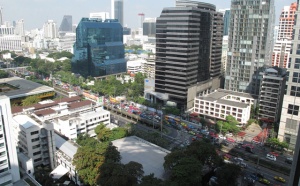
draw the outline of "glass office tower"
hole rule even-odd
[[[76,29],[76,41],[74,45],[74,56],[72,60],[72,72],[79,73],[84,76],[91,76],[95,77],[126,72],[126,61],[124,57],[123,33],[123,29],[120,23],[116,20],[109,19],[105,20],[97,19],[82,18]]]
[[[117,19],[123,27],[124,25],[124,4],[123,0],[111,0],[111,13],[112,19]]]

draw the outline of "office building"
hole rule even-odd
[[[250,93],[254,95],[259,95],[260,84],[259,73],[265,65],[270,65],[271,57],[274,23],[274,0],[231,0],[231,11],[229,33],[229,41],[228,57],[225,80],[225,89],[234,91]]]
[[[15,28],[15,35],[24,36],[25,36],[24,21],[22,18],[20,21],[19,19],[16,23]]]
[[[33,160],[33,164],[34,168],[42,166],[47,166],[52,169],[56,167],[55,163],[55,151],[54,130],[54,126],[51,122],[47,121],[41,121],[36,114],[28,114],[26,115],[18,115],[13,117],[15,128],[16,129],[15,133],[18,137],[17,142],[19,151],[21,152]]]
[[[1,6],[0,9],[0,25],[1,27],[4,23],[3,18],[3,10],[2,12],[3,8]]]
[[[222,49],[222,65],[221,72],[222,76],[225,76],[227,61],[228,44],[228,36],[223,36]]]
[[[76,34],[72,32],[68,32],[68,33],[61,34],[59,38],[59,41],[57,49],[59,51],[67,51],[73,53],[73,46],[76,40]]]
[[[300,109],[300,85],[299,87],[300,79],[300,41],[298,40],[298,36],[300,33],[300,15],[299,17],[300,11],[298,6],[295,18],[295,22],[292,39],[292,46],[290,56],[290,61],[288,69],[288,79],[286,84],[287,86],[285,96],[284,94],[282,109],[279,128],[278,135],[278,139],[281,141],[286,141],[289,145],[289,149],[294,149],[296,144],[297,138],[300,138],[298,135],[300,118],[299,107]]]
[[[74,45],[74,56],[72,62],[72,66],[73,72],[79,73],[84,76],[91,76],[95,77],[126,72],[126,61],[124,57],[123,33],[123,29],[120,23],[115,20],[109,20],[96,19],[82,18],[76,29],[76,41]]]
[[[239,123],[246,124],[250,117],[251,107],[254,103],[254,98],[250,94],[246,93],[241,93],[220,89],[208,94],[204,94],[195,98],[194,103],[194,107],[193,111],[199,114],[205,118],[212,119],[217,120],[215,119],[220,119],[225,120],[226,116],[230,115],[236,118]]]
[[[297,3],[293,3],[289,6],[284,6],[284,8],[283,8],[279,19],[279,23],[277,36],[273,51],[272,62],[272,66],[277,66],[282,68],[286,68],[288,67],[290,51],[291,47],[291,42],[293,31],[293,27],[295,18],[295,14],[297,7]]]
[[[137,59],[135,60],[128,60],[127,63],[127,73],[131,74],[135,74],[141,72],[142,72],[142,67],[143,63],[147,62],[146,61],[142,59]]]
[[[270,123],[275,123],[279,122],[280,117],[281,113],[282,103],[285,89],[286,81],[286,70],[281,68],[275,67],[271,67],[273,68],[268,68],[263,72],[261,72],[261,76],[262,76],[260,85],[259,102],[259,110],[258,119],[265,122]]]
[[[292,164],[290,173],[288,181],[288,186],[299,186],[300,184],[300,138],[298,137],[296,142],[296,146],[294,150],[294,155],[292,159]],[[298,130],[297,136],[300,136],[300,130]]]
[[[13,35],[7,35],[3,36],[0,36],[0,51],[4,51],[5,50],[21,52],[22,50],[22,40],[21,36]]]
[[[70,15],[64,15],[64,16],[63,18],[60,26],[59,29],[60,32],[72,32],[72,27],[73,23],[72,20],[72,16]]]
[[[89,16],[90,20],[91,18],[102,19],[103,20],[110,19],[109,14],[108,12],[93,12],[95,13],[90,13]]]
[[[19,180],[20,180],[19,166],[18,161],[16,145],[14,140],[13,129],[11,126],[12,122],[12,119],[10,102],[9,98],[5,96],[0,96],[0,112],[1,116],[0,123],[0,185],[11,185]]]
[[[58,33],[56,23],[52,20],[48,20],[48,21],[44,23],[43,27],[44,33],[44,38],[49,39],[53,39],[58,38]]]
[[[218,11],[222,13],[223,13],[223,21],[224,23],[223,36],[228,36],[229,32],[230,22],[230,9],[219,9]]]
[[[199,92],[197,88],[192,90],[191,88],[199,85],[203,82],[207,82],[213,79],[218,79],[221,73],[222,40],[223,30],[223,18],[221,13],[216,12],[215,5],[195,1],[177,0],[176,7],[164,8],[161,14],[157,19],[156,26],[156,50],[155,73],[155,92],[167,95],[169,101],[174,102],[181,108],[188,108],[192,107],[194,97]],[[193,92],[194,96],[187,95]]]
[[[111,19],[117,19],[121,25],[122,26],[124,26],[124,1],[122,0],[111,0]]]
[[[156,18],[145,18],[145,20],[143,22],[143,35],[145,35],[151,37],[155,37],[156,31]]]

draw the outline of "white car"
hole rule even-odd
[[[218,135],[219,139],[226,140],[226,137],[221,134]]]
[[[276,161],[276,156],[269,154],[268,155],[267,153],[266,158],[273,161]]]

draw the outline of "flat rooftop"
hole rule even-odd
[[[155,177],[162,179],[166,179],[164,168],[163,169],[164,157],[171,151],[169,151],[149,142],[135,136],[131,136],[129,137],[123,138],[118,140],[112,141],[113,145],[117,147],[117,149],[120,153],[121,157],[121,161],[124,165],[125,164],[129,163],[130,161],[134,161],[139,163],[143,165],[144,175],[148,175],[152,173],[154,173]]]
[[[74,144],[69,141],[66,140],[56,133],[55,134],[55,144],[57,148],[68,156],[69,156],[72,160],[77,151],[78,147]]]
[[[16,98],[29,96],[38,94],[43,93],[54,91],[54,88],[47,86],[43,85],[30,81],[17,77],[9,77],[11,78],[6,78],[0,79],[0,86],[1,84],[3,85],[7,84],[7,85],[11,86],[11,88],[7,88],[2,92],[0,92],[0,95],[5,95],[12,99]]]

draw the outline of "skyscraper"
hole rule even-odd
[[[146,18],[143,22],[143,35],[145,35],[151,37],[155,37],[156,31],[156,18]]]
[[[124,4],[123,0],[111,0],[111,18],[114,19],[118,19],[118,20],[123,27],[124,25]]]
[[[59,31],[62,32],[72,32],[72,23],[73,25],[72,20],[72,16],[70,15],[64,15],[63,19],[59,28]]]
[[[109,20],[96,19],[82,18],[76,29],[76,41],[74,45],[74,56],[72,62],[72,68],[74,72],[79,73],[84,76],[94,76],[92,77],[102,76],[119,73],[126,72],[126,61],[124,57],[123,33],[123,29],[120,23],[115,20]]]
[[[258,96],[260,87],[259,71],[261,71],[265,65],[270,65],[270,59],[273,36],[274,22],[274,0],[231,0],[231,10],[229,34],[228,60],[227,64],[225,80],[225,89],[234,91],[251,93]]]
[[[292,36],[292,47],[290,53],[290,57],[289,61],[290,61],[288,69],[288,79],[286,85],[286,94],[284,95],[282,109],[279,129],[278,134],[278,139],[282,141],[286,141],[289,145],[289,149],[295,148],[297,138],[299,138],[298,133],[300,125],[300,84],[299,86],[300,80],[300,42],[298,37],[300,33],[300,15],[299,6],[296,12],[294,29],[293,30],[294,34]]]
[[[167,94],[169,97],[169,101],[175,102],[179,106],[187,108],[188,100],[188,94],[190,86],[195,86],[199,82],[204,82],[214,77],[220,76],[221,66],[222,43],[223,27],[222,14],[217,12],[215,5],[196,1],[178,0],[176,2],[176,7],[164,8],[156,23],[156,45],[155,78],[155,92],[162,94]]]
[[[4,24],[3,17],[2,7],[0,7],[0,26]]]
[[[293,28],[295,16],[295,14],[297,7],[297,3],[293,3],[289,6],[284,6],[284,8],[283,8],[279,19],[279,23],[278,32],[276,40],[273,51],[272,62],[272,66],[278,66],[283,68],[287,67],[289,62],[288,61],[290,53],[291,45],[291,40],[293,32]]]
[[[1,114],[0,121],[0,167],[0,185],[9,185],[19,180],[20,178],[19,168],[17,155],[16,144],[14,140],[13,130],[12,125],[12,119],[10,101],[8,97],[6,96],[0,96],[0,116]]]
[[[19,19],[16,23],[15,30],[15,34],[20,36],[24,36],[25,34],[24,25],[24,21],[22,18],[20,21]]]
[[[44,37],[47,39],[53,39],[58,37],[57,27],[55,22],[52,20],[48,20],[48,21],[44,23],[43,27],[44,33]]]
[[[219,12],[223,13],[224,28],[223,32],[223,36],[227,36],[229,34],[230,18],[230,9],[219,9]]]

